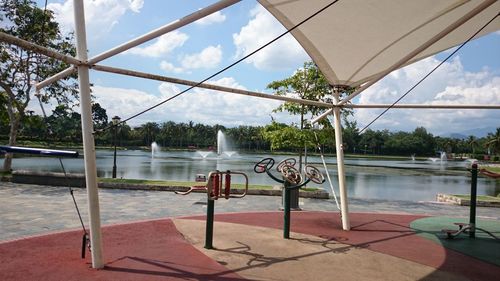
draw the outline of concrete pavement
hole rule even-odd
[[[81,227],[70,193],[66,187],[45,186],[0,182],[0,241],[14,239],[32,235]],[[185,196],[177,195],[172,192],[134,190],[120,190],[100,189],[101,216],[103,225],[150,219],[196,215],[202,215],[206,213],[206,195],[199,193],[192,194]],[[350,212],[388,213],[411,214],[438,216],[469,217],[469,207],[430,202],[389,201],[369,199],[362,199],[350,198],[349,203]],[[281,204],[281,197],[269,196],[250,196],[240,199],[219,199],[215,205],[215,213],[277,211]],[[314,199],[300,198],[300,207],[308,211],[337,211],[334,199]],[[84,223],[88,223],[88,214],[85,189],[74,188],[74,192]],[[480,218],[500,220],[500,208],[477,208],[477,216]]]

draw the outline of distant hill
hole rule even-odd
[[[446,137],[462,139],[466,138],[471,135],[479,138],[486,137],[489,133],[493,133],[497,130],[496,129],[495,127],[487,127],[483,128],[479,128],[471,129],[465,131],[450,133],[446,133],[439,136]]]

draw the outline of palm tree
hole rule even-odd
[[[160,131],[160,128],[158,124],[154,122],[147,122],[139,127],[139,132],[143,140],[143,144],[147,146],[153,142]]]
[[[490,148],[493,155],[500,152],[500,128],[497,128],[495,134],[488,134],[486,145],[486,147]]]
[[[477,139],[475,136],[470,135],[467,139],[467,143],[470,147],[473,155],[475,154],[475,148],[476,148],[478,144]]]

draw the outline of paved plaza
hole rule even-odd
[[[17,184],[6,182],[0,182],[0,241],[80,227],[80,223],[68,188],[48,186]],[[185,196],[177,195],[172,192],[154,191],[100,189],[100,200],[102,224],[104,225],[160,218],[168,218],[206,214],[206,195],[202,193],[195,193]],[[436,216],[469,217],[469,207],[430,202],[389,201],[351,198],[349,202],[349,211],[355,213],[383,213],[412,214]],[[241,199],[217,200],[215,207],[215,213],[221,213],[276,211],[281,207],[281,197],[271,196],[249,196]],[[306,211],[326,211],[331,212],[337,210],[334,200],[301,198],[299,203],[301,208]],[[86,189],[75,188],[74,192],[84,223],[88,223],[88,213],[86,201]],[[477,217],[487,219],[500,220],[500,208],[477,208]]]

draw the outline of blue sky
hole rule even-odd
[[[196,81],[201,80],[265,43],[285,30],[257,1],[242,1],[199,22],[184,27],[158,39],[153,40],[127,52],[102,62],[102,64]],[[500,104],[500,32],[473,41],[469,44],[402,102],[413,103],[450,103],[459,102]],[[215,2],[197,0],[187,1],[100,0],[96,1],[85,1],[86,9],[89,57],[93,56],[184,16]],[[240,125],[264,125],[270,122],[270,113],[280,122],[290,123],[299,121],[299,117],[281,113],[271,113],[279,102],[230,94],[215,93],[196,89],[128,123],[134,125],[150,121],[162,123],[166,121],[185,122],[191,121],[209,124],[220,124],[230,127]],[[212,79],[211,83],[256,91],[265,91],[268,83],[290,76],[308,57],[295,40],[289,35],[242,63]],[[181,86],[91,71],[94,97],[107,109],[108,116],[128,117],[186,88]],[[471,128],[500,127],[500,110],[483,111],[444,111],[392,110],[373,125],[371,129],[410,130],[422,125],[435,134],[464,131]],[[446,56],[445,52],[395,72],[375,85],[354,101],[361,103],[390,103],[409,88]],[[52,9],[65,32],[73,30],[72,0],[49,1],[48,9]],[[365,126],[380,110],[356,110],[355,117],[359,126]],[[37,1],[41,7],[44,1]]]

